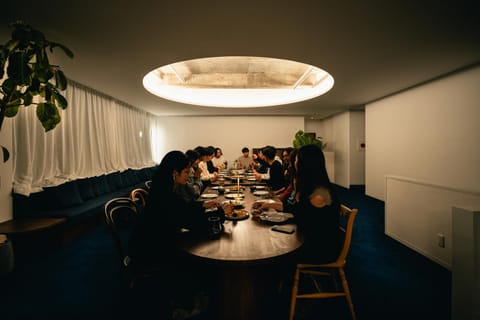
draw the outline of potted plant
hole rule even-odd
[[[61,44],[47,40],[43,33],[26,24],[19,20],[10,24],[13,29],[10,40],[0,46],[0,77],[1,81],[0,88],[0,131],[5,117],[12,117],[16,116],[21,106],[28,107],[36,104],[36,114],[46,132],[52,129],[61,121],[59,110],[67,108],[68,102],[60,92],[65,90],[67,86],[67,80],[59,66],[50,64],[47,50],[52,52],[54,48],[60,48],[68,57],[73,58],[73,53],[68,48]],[[2,146],[3,160],[7,161],[9,154],[7,149]]]
[[[298,148],[304,145],[312,144],[320,146],[323,150],[326,146],[326,143],[323,143],[322,138],[323,137],[315,137],[314,134],[303,132],[305,131],[299,130],[295,135],[293,142],[293,147]]]

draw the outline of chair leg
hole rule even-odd
[[[339,268],[339,272],[341,279],[343,288],[346,294],[346,298],[349,308],[352,318],[354,320],[356,319],[353,303],[350,292],[349,287],[347,282],[345,273],[343,269],[344,268]]]
[[[291,301],[290,310],[289,320],[293,320],[294,319],[296,303],[298,290],[299,280],[300,275],[300,271],[297,267],[295,271],[293,286],[292,287]]]

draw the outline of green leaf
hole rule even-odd
[[[73,58],[74,56],[73,52],[65,46],[61,44],[53,42],[50,42],[50,50],[52,53],[53,49],[53,48],[57,47],[61,48],[64,52],[69,58]]]
[[[68,105],[68,103],[66,99],[62,95],[55,91],[52,92],[52,93],[57,103],[58,107],[60,107],[62,109],[66,109]]]
[[[7,162],[10,156],[10,154],[8,150],[9,149],[7,149],[3,146],[1,146],[3,155],[3,161],[4,163]]]
[[[7,70],[7,75],[14,81],[19,85],[29,85],[32,72],[28,64],[28,56],[23,52],[16,52],[11,54],[9,58]]]
[[[7,94],[8,94],[15,89],[15,85],[16,85],[13,79],[9,78],[7,78],[2,84],[2,89],[6,95]]]
[[[19,105],[15,105],[11,106],[8,106],[5,111],[5,117],[13,117],[17,115],[19,109]]]
[[[55,128],[58,123],[60,123],[61,118],[57,108],[54,104],[48,103],[39,103],[36,110],[37,117],[40,121],[45,130],[45,131],[49,131]]]
[[[27,88],[27,90],[23,96],[23,102],[25,106],[28,106],[32,104],[33,99],[33,95]]]
[[[67,88],[67,79],[63,72],[60,70],[55,70],[55,76],[56,88],[63,91],[64,90]]]

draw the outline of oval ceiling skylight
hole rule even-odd
[[[150,93],[169,100],[189,104],[213,107],[260,107],[286,104],[311,99],[327,92],[333,87],[334,81],[331,75],[318,67],[293,61],[273,58],[238,56],[203,58],[179,62],[160,67],[148,73],[143,79],[143,85]]]

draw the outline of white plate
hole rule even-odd
[[[212,199],[218,197],[218,194],[212,193],[204,193],[206,194],[202,194],[201,197],[201,198],[208,199]]]
[[[292,218],[293,218],[293,214],[289,213],[277,212],[272,213],[268,212],[269,213],[264,213],[259,216],[261,220],[270,222],[279,223],[284,222]]]
[[[227,193],[229,194],[225,194],[225,198],[232,199],[234,199],[238,197],[240,198],[244,198],[246,196],[242,193]]]
[[[265,186],[258,185],[254,187],[256,188],[254,189],[258,190],[262,190],[266,188]]]
[[[256,200],[255,202],[260,203],[274,203],[276,202],[272,199],[258,199],[260,200]]]
[[[259,191],[254,191],[253,194],[257,196],[264,196],[269,194],[269,192],[265,190],[257,190]]]

